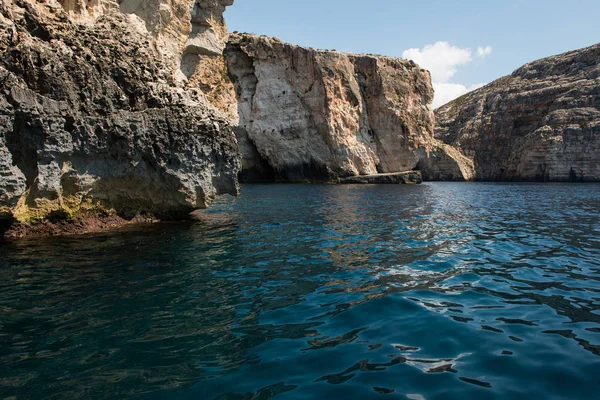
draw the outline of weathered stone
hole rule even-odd
[[[424,147],[416,151],[420,157],[416,169],[422,172],[423,179],[427,181],[471,181],[474,177],[474,169],[473,162],[454,147],[434,141],[435,144],[430,147],[429,152]]]
[[[340,180],[340,183],[345,184],[421,184],[423,181],[420,171],[407,171],[403,172],[380,174],[356,176],[345,178]]]
[[[167,32],[173,33],[187,23],[191,30],[192,8],[188,0],[154,1],[147,2],[120,1],[121,11],[114,1],[62,1],[4,0],[0,5],[0,212],[22,221],[41,220],[58,211],[71,215],[86,212],[115,213],[128,219],[140,213],[165,218],[180,218],[195,209],[206,207],[217,194],[238,194],[237,174],[240,164],[237,145],[229,117],[216,109],[199,89],[177,79],[179,63],[172,61],[181,56],[187,33],[181,38],[178,53],[161,45]],[[156,7],[162,17],[146,20]],[[138,16],[120,13],[129,6]],[[173,18],[166,18],[167,10]]]
[[[225,44],[229,36],[223,16],[225,9],[233,4],[233,0],[194,0],[191,12],[191,29],[186,39],[181,58],[180,70],[187,80],[187,86],[200,88],[207,97],[210,102],[235,123],[237,114],[235,90],[228,76],[226,64],[223,55]]]
[[[431,109],[433,94],[429,73],[410,61],[380,56],[346,54],[333,51],[321,51],[285,44],[277,39],[252,35],[232,35],[225,52],[229,71],[237,90],[239,123],[236,132],[243,158],[243,166],[240,178],[244,181],[333,181],[344,177],[411,170],[419,166],[426,168],[435,163],[436,159],[430,158],[432,149],[445,154],[445,150],[433,138],[433,113]],[[451,165],[452,170],[447,176],[440,170],[435,176],[442,179],[446,178],[457,179],[462,169]],[[446,164],[450,164],[454,158],[446,156]]]
[[[600,44],[529,63],[511,74],[460,98],[436,110],[436,138],[459,149],[474,162],[476,180],[563,181],[600,181]]]

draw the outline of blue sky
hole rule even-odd
[[[537,0],[410,0],[236,0],[226,13],[229,30],[276,36],[287,42],[316,48],[414,58],[433,72],[436,88],[439,92],[437,102],[444,101],[467,90],[510,73],[524,63],[540,58],[600,42],[600,0],[541,1]]]

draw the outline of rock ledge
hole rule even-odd
[[[421,184],[423,181],[422,175],[420,171],[407,171],[403,172],[381,174],[357,176],[341,179],[339,183],[344,184]]]

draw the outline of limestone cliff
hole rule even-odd
[[[600,44],[536,61],[526,65],[511,74],[460,98],[436,110],[436,138],[450,145],[458,147],[465,155],[474,160],[477,180],[600,181]]]
[[[53,215],[75,216],[89,212],[115,213],[127,218],[146,213],[162,218],[178,218],[197,208],[205,207],[219,193],[238,193],[237,175],[240,164],[237,145],[229,117],[218,110],[190,80],[196,71],[185,77],[181,70],[185,54],[218,56],[224,45],[222,11],[232,0],[168,0],[163,1],[105,0],[1,0],[0,5],[0,215],[22,221],[41,220]]]
[[[235,85],[238,99],[239,124],[236,132],[243,158],[243,170],[240,178],[244,181],[278,180],[285,181],[320,180],[329,181],[350,176],[397,172],[420,168],[424,170],[424,176],[439,179],[470,179],[470,169],[468,160],[456,157],[433,139],[434,122],[431,107],[433,93],[429,73],[410,61],[380,56],[346,54],[333,51],[322,51],[285,44],[278,39],[244,34],[231,36],[225,52],[230,75]]]

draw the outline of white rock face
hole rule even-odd
[[[118,12],[137,17],[139,20],[131,19],[131,28],[150,33],[156,40],[157,48],[171,63],[181,68],[173,68],[176,79],[184,82],[197,73],[202,74],[201,56],[222,56],[228,34],[223,16],[226,7],[233,5],[233,0],[49,0],[49,2],[60,3],[71,19],[83,24],[94,24],[98,18]]]
[[[107,13],[114,12],[117,8],[118,1],[110,0],[49,0],[48,3],[58,2],[68,14],[70,18],[76,19],[80,22],[85,22],[92,23],[98,17]]]
[[[241,179],[245,181],[270,180],[296,181],[311,180],[331,181],[350,176],[407,171],[417,167],[428,168],[437,161],[429,155],[446,153],[433,138],[433,113],[431,109],[433,94],[429,73],[410,61],[378,56],[345,54],[333,51],[320,51],[284,44],[277,39],[247,35],[233,35],[225,52],[229,71],[237,90],[239,122],[237,135],[244,161]],[[461,170],[458,166],[448,173],[449,179],[460,179]],[[444,178],[444,166],[435,176]],[[470,179],[466,166],[464,179]],[[448,156],[448,160],[460,161]]]

